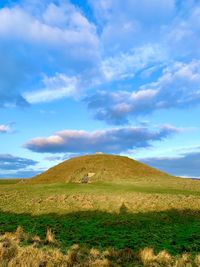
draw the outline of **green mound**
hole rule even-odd
[[[79,183],[83,182],[84,177],[87,177],[86,182],[90,182],[89,183],[101,181],[106,182],[128,181],[153,180],[163,178],[170,178],[171,176],[156,169],[150,167],[146,165],[134,160],[127,157],[120,156],[114,155],[97,154],[93,155],[87,155],[70,159],[63,162],[53,167],[41,174],[34,177],[27,182],[30,183],[34,183],[38,184],[43,183],[66,183],[70,182],[75,183]]]

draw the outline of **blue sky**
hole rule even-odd
[[[70,0],[41,1],[37,0],[9,0],[0,2],[0,177],[30,177],[72,156],[94,153],[98,151],[124,155],[137,159],[169,173],[185,177],[200,177],[200,53],[200,2],[196,0],[129,0],[125,1],[119,0]]]

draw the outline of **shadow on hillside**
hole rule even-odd
[[[200,252],[200,212],[195,212],[191,210],[177,211],[179,210],[170,210],[162,212],[129,213],[123,203],[119,213],[110,213],[98,211],[83,211],[70,213],[62,215],[54,214],[48,214],[33,216],[29,214],[17,214],[0,211],[0,233],[15,231],[18,225],[23,227],[25,231],[34,235],[37,234],[43,239],[47,228],[51,228],[54,232],[57,239],[63,249],[75,243],[82,245],[104,249],[109,247],[113,247],[119,249],[127,247],[137,250],[146,247],[151,247],[158,251],[165,249],[174,254],[186,252]]]

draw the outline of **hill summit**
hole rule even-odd
[[[43,173],[36,176],[29,180],[30,183],[66,183],[70,182],[75,183],[89,183],[101,181],[108,182],[121,181],[132,181],[151,179],[155,179],[163,177],[170,177],[169,175],[130,158],[122,156],[115,155],[99,154],[93,155],[88,155],[72,158],[61,163],[51,168]]]

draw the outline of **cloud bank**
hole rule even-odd
[[[10,154],[0,154],[0,178],[17,178],[30,177],[39,173],[39,171],[32,169],[32,167],[37,165],[39,163],[38,162],[33,160],[21,157],[14,156]]]
[[[27,142],[24,147],[34,152],[45,153],[62,153],[60,152],[69,153],[94,153],[97,151],[101,151],[105,153],[119,153],[131,150],[131,149],[149,147],[153,141],[159,141],[164,139],[168,137],[173,134],[180,132],[180,130],[176,128],[169,125],[165,125],[157,129],[150,130],[146,127],[137,127],[117,128],[92,132],[72,130],[66,130],[58,132],[53,135],[46,138],[35,138]]]
[[[39,162],[30,159],[19,157],[14,156],[9,154],[0,154],[0,170],[16,170],[23,169],[27,167],[36,165]]]
[[[196,177],[200,178],[200,167],[199,169],[200,163],[200,152],[190,152],[188,153],[184,153],[177,157],[155,157],[143,159],[140,159],[140,161],[151,166],[159,169],[168,173],[178,176],[182,176],[195,178]]]

